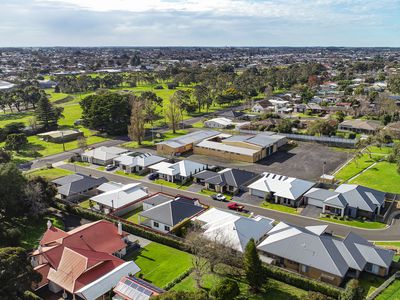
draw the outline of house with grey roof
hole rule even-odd
[[[102,146],[97,148],[96,148],[86,151],[82,153],[81,158],[83,162],[87,162],[93,164],[101,165],[105,166],[106,165],[113,164],[113,160],[117,157],[124,153],[128,152],[128,150],[123,148],[113,146],[111,147]]]
[[[175,198],[170,200],[154,206],[140,213],[138,217],[139,219],[139,224],[150,227],[154,230],[165,233],[169,232],[175,229],[180,226],[183,222],[192,218],[196,216],[206,209],[195,199],[190,199],[182,196],[178,196]]]
[[[108,181],[105,177],[101,177],[97,178],[78,173],[76,173],[53,180],[52,182],[57,188],[58,192],[58,196],[62,199],[71,200],[76,200],[83,196],[93,195],[97,193],[97,188],[101,185]]]
[[[145,198],[142,202],[143,211],[147,210],[151,208],[170,201],[175,199],[175,197],[166,194],[160,193],[156,193]]]
[[[168,160],[166,158],[149,153],[145,153],[137,154],[138,153],[128,152],[130,153],[125,153],[113,159],[115,165],[117,166],[126,173],[137,173],[142,174],[146,173],[150,171],[149,167],[160,162]]]
[[[272,200],[276,203],[294,207],[298,207],[302,202],[303,198],[302,196],[316,184],[316,183],[292,177],[266,172],[264,172],[261,178],[252,183],[248,186],[250,194],[251,195],[262,198]]]
[[[372,120],[367,120],[355,119],[353,120],[345,120],[341,123],[338,125],[338,129],[341,130],[348,131],[352,131],[357,133],[372,134],[376,132],[383,127],[380,121]]]
[[[204,184],[206,189],[213,190],[219,193],[226,193],[235,194],[241,191],[246,189],[246,185],[256,178],[258,174],[251,172],[243,170],[237,169],[227,168],[218,172],[214,172],[205,170],[193,176],[199,179],[202,178],[201,182]]]
[[[346,277],[358,278],[362,272],[365,272],[380,276],[387,276],[393,260],[394,252],[376,246],[365,239],[351,232],[343,239],[326,232],[327,225],[299,227],[281,222],[270,230],[266,239],[259,244],[257,248],[261,254],[261,260],[272,263],[299,273],[305,276],[339,286]]]
[[[381,214],[385,206],[385,193],[380,191],[365,187],[360,185],[350,184],[342,184],[333,191],[320,188],[311,188],[304,196],[304,200],[306,204],[322,208],[322,213],[333,214],[342,216],[348,216],[353,218],[360,217],[367,217],[372,219],[377,215]]]
[[[171,163],[163,161],[159,163],[150,166],[149,168],[151,172],[159,174],[159,177],[167,181],[184,183],[191,179],[193,175],[206,169],[207,165],[185,159],[187,160],[182,160],[175,163]]]

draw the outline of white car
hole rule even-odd
[[[219,201],[225,201],[226,199],[226,198],[223,194],[220,193],[212,195],[212,198]]]

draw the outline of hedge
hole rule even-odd
[[[175,248],[179,250],[187,251],[185,244],[181,241],[172,238],[164,235],[149,231],[138,226],[133,225],[123,222],[121,222],[123,226],[123,230],[127,232],[150,240],[159,243]],[[117,224],[118,220],[109,216],[94,212],[78,206],[74,206],[67,204],[63,204],[59,202],[56,202],[55,205],[58,209],[77,215],[83,218],[95,221],[102,219],[104,219]]]
[[[164,285],[163,289],[168,291],[169,290],[177,284],[179,283],[187,277],[193,272],[194,268],[191,268],[187,270],[179,276],[165,285]]]
[[[272,266],[268,265],[263,265],[265,273],[266,271],[267,276],[280,281],[284,282],[288,284],[305,290],[319,292],[330,297],[338,299],[342,291],[341,289],[325,283],[310,279],[304,277],[290,272],[285,271],[277,267]]]

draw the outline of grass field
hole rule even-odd
[[[268,279],[267,283],[263,286],[262,291],[258,294],[253,294],[249,293],[249,287],[242,278],[242,276],[238,275],[233,276],[224,274],[218,270],[219,274],[211,273],[205,274],[202,278],[202,288],[209,291],[213,287],[222,279],[228,276],[239,284],[241,299],[258,300],[264,299],[283,300],[290,300],[301,299],[307,296],[307,291],[295,287],[273,279]],[[175,291],[192,291],[196,290],[196,286],[193,274],[191,274],[171,289]]]
[[[57,168],[52,168],[48,169],[43,169],[35,170],[31,172],[27,172],[26,174],[28,177],[39,176],[43,177],[50,181],[60,177],[66,176],[75,173],[73,172],[68,170]]]
[[[191,255],[185,252],[160,244],[152,242],[145,247],[138,253],[129,258],[134,260],[137,265],[142,269],[136,276],[141,275],[143,279],[160,287],[164,286],[188,270],[191,266]]]
[[[86,209],[90,209],[90,201],[92,200],[88,199],[87,200],[81,201],[79,204],[79,206]]]
[[[377,164],[355,178],[348,183],[358,184],[386,192],[393,193],[400,193],[400,175],[397,171],[397,167],[395,163],[391,163],[384,161],[376,163]]]
[[[343,180],[341,181],[346,181],[364,170],[379,160],[383,156],[376,154],[371,154],[371,156],[368,154],[364,154],[359,159],[353,160],[349,163],[337,173],[334,175],[336,179]]]
[[[128,177],[135,179],[142,179],[146,176],[144,174],[143,176],[132,173],[125,173],[125,172],[121,170],[118,170],[114,172],[116,174]]]
[[[263,208],[265,208],[279,211],[292,214],[298,214],[297,209],[295,208],[279,204],[272,203],[265,201],[260,205]]]
[[[360,276],[359,281],[360,285],[363,289],[363,299],[377,289],[385,280],[384,278],[363,272]]]
[[[139,214],[144,210],[142,209],[144,208],[140,207],[120,217],[127,220],[133,223],[138,224],[139,224],[139,220],[138,218]]]
[[[389,285],[386,289],[375,298],[377,300],[395,300],[400,299],[400,280],[395,280],[394,282]]]
[[[351,226],[368,229],[381,229],[386,227],[386,224],[378,222],[367,221],[355,220],[340,220],[332,218],[326,217],[321,217],[320,219],[325,221],[329,221],[335,223],[342,224],[347,226]]]

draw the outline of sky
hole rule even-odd
[[[0,0],[0,47],[27,46],[216,46],[333,46],[400,47],[400,0],[227,0],[30,0]]]

